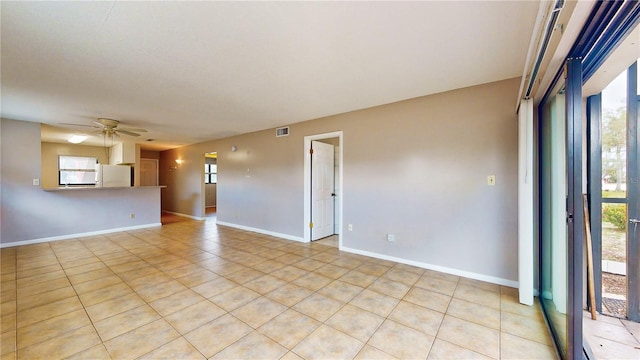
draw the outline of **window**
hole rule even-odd
[[[95,185],[95,167],[97,163],[97,158],[93,157],[69,156],[59,156],[59,162],[58,166],[59,172],[59,185]]]
[[[205,184],[216,184],[217,182],[217,164],[213,164],[207,163],[205,165],[205,171],[204,178]]]

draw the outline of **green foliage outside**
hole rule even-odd
[[[602,197],[605,198],[625,198],[626,196],[626,192],[624,191],[603,191],[602,193]]]
[[[610,223],[619,229],[625,229],[627,221],[626,211],[626,207],[622,204],[613,204],[609,205],[604,205],[602,214],[603,216],[603,220]]]
[[[626,145],[626,107],[621,107],[617,109],[608,111],[603,114],[602,135],[603,166],[602,170],[603,176],[607,177],[609,182],[616,184],[615,191],[621,191],[621,186],[625,179]]]

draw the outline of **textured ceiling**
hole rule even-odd
[[[1,1],[1,22],[2,118],[54,124],[62,123],[89,124],[100,116],[121,120],[125,126],[149,129],[148,133],[134,140],[162,149],[245,133],[464,87],[521,76],[538,6],[537,1],[363,2],[21,2]],[[154,137],[155,142],[143,142]]]

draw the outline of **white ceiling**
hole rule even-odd
[[[521,76],[538,6],[536,1],[347,2],[23,2],[1,1],[1,97],[3,118],[53,124],[66,123],[89,124],[100,116],[121,120],[124,126],[149,129],[148,133],[135,140],[149,148],[164,149],[288,124],[469,86]],[[153,142],[143,142],[148,138],[158,139]]]

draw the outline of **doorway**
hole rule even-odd
[[[321,239],[334,235],[335,194],[334,153],[334,145],[326,142],[326,140],[316,140],[311,142],[311,230],[311,241],[315,241]]]
[[[305,157],[304,164],[304,241],[313,241],[334,235],[338,235],[338,247],[342,245],[342,180],[343,168],[342,164],[343,150],[343,135],[341,131],[330,133],[308,136],[304,138]]]
[[[204,191],[204,215],[206,220],[216,219],[217,209],[217,172],[218,167],[217,162],[217,152],[209,152],[204,155],[203,181]]]
[[[157,159],[140,158],[140,186],[159,186],[159,168]]]

